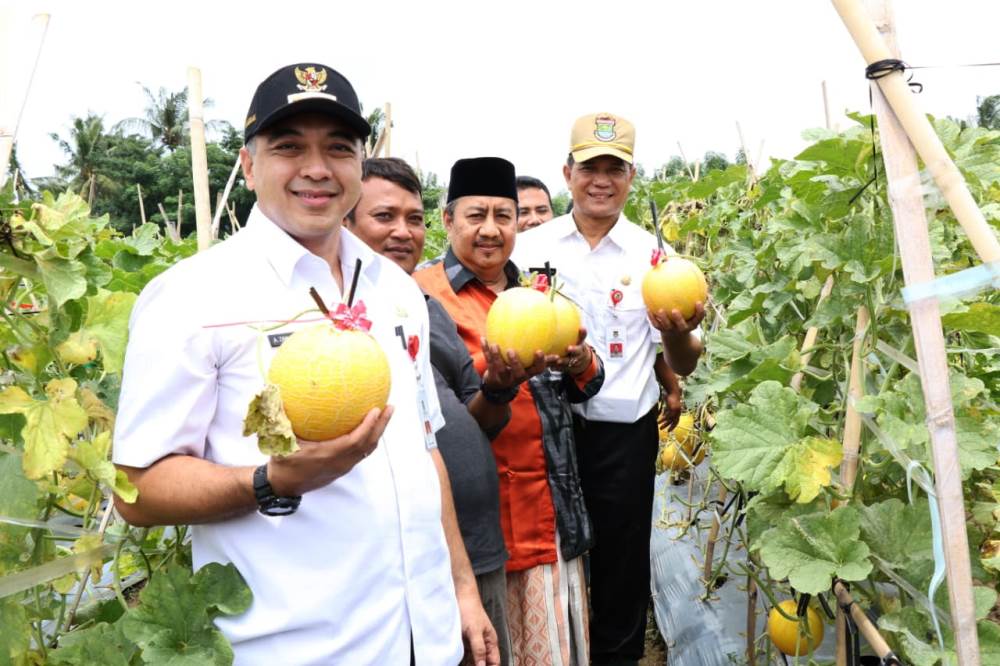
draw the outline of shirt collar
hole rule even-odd
[[[245,228],[257,244],[259,248],[278,276],[286,286],[292,286],[292,280],[297,267],[307,256],[322,261],[319,257],[313,254],[266,216],[255,203],[251,211]],[[364,243],[345,228],[340,228],[340,258],[342,271],[345,276],[353,276],[355,261],[360,258],[362,262],[362,271],[373,283],[377,277],[379,268],[376,254]]]
[[[463,265],[449,246],[447,250],[443,261],[445,273],[452,290],[456,294],[471,281],[478,279],[474,273]],[[508,288],[519,285],[520,279],[520,272],[514,263],[508,259],[503,269],[508,281]]]

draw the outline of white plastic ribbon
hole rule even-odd
[[[972,295],[989,286],[1000,289],[1000,261],[986,263],[926,282],[907,286],[902,289],[902,297],[905,304],[910,306],[917,302],[932,298],[947,299],[958,299]]]
[[[928,492],[928,500],[932,529],[934,571],[928,589],[928,610],[931,616],[941,650],[945,650],[934,598],[936,591],[945,578],[945,571],[946,565],[940,521],[940,517],[936,500],[936,495],[932,492]],[[907,488],[909,503],[913,505],[912,482],[915,474],[919,474],[925,482],[919,484],[926,491],[933,483],[929,473],[917,461],[911,461],[907,467]]]

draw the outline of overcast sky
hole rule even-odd
[[[740,122],[750,154],[790,158],[805,145],[800,136],[803,129],[824,125],[821,82],[826,79],[834,120],[845,126],[844,110],[868,108],[862,59],[828,0],[742,0],[521,2],[399,2],[395,0],[360,2],[148,2],[0,0],[9,12],[2,25],[10,29],[7,85],[0,85],[0,107],[20,105],[42,33],[34,14],[46,11],[52,16],[18,136],[19,156],[29,177],[48,176],[63,158],[49,132],[66,134],[71,117],[93,111],[104,115],[108,124],[141,114],[146,101],[137,81],[151,88],[182,89],[189,64],[201,67],[205,94],[216,102],[206,115],[241,126],[255,85],[282,64],[318,60],[349,77],[367,109],[391,101],[393,116],[392,152],[446,179],[451,164],[460,157],[499,155],[514,161],[519,172],[540,177],[554,190],[564,189],[560,166],[566,156],[571,122],[584,113],[607,110],[627,117],[637,125],[636,159],[651,169],[678,153],[678,141],[690,159],[714,149],[733,157],[739,145],[736,123]],[[1000,61],[1000,3],[993,0],[896,0],[897,29],[904,59],[916,66]],[[926,85],[920,101],[926,111],[939,115],[970,116],[977,96],[1000,93],[1000,67],[919,71],[914,78]]]

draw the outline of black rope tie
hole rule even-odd
[[[872,63],[866,67],[866,78],[870,80],[877,80],[885,77],[895,72],[903,73],[908,69],[913,69],[904,62],[897,59],[884,59]],[[923,86],[921,83],[912,81],[912,73],[907,80],[907,84],[917,93],[922,92]]]
[[[868,80],[875,81],[896,72],[904,73],[908,69],[914,69],[899,59],[884,59],[872,63],[865,68],[865,75]],[[848,206],[852,205],[870,186],[877,183],[879,174],[877,161],[878,155],[877,144],[875,138],[875,129],[872,91],[869,88],[869,102],[871,113],[869,120],[869,124],[873,150],[872,158],[873,176],[860,188],[854,194],[848,202]],[[916,94],[923,91],[923,85],[918,82],[912,82],[912,73],[906,82]]]

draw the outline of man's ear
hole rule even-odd
[[[245,146],[240,149],[239,156],[242,169],[247,189],[253,191],[255,187],[253,172],[253,157]]]
[[[571,173],[571,166],[564,164],[562,168],[565,181],[568,187],[570,183]]]

